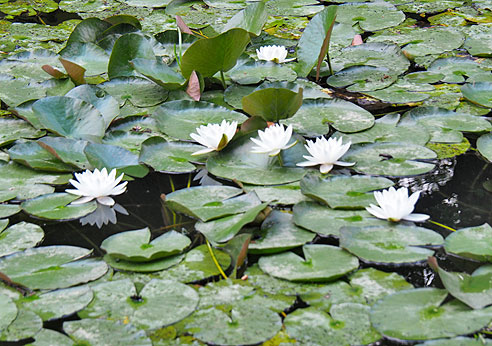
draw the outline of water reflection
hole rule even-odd
[[[104,204],[97,203],[97,207],[95,211],[89,214],[84,217],[80,218],[80,224],[84,225],[88,224],[92,226],[96,224],[99,229],[104,225],[107,225],[110,221],[112,224],[116,224],[117,220],[116,212],[120,213],[124,215],[129,215],[128,211],[124,207],[117,203],[112,206],[102,205]]]

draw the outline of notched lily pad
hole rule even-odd
[[[64,193],[53,193],[40,196],[26,201],[21,204],[22,209],[28,213],[35,216],[47,219],[62,220],[70,220],[82,217],[94,211],[97,207],[97,203],[93,201],[86,203],[73,205],[69,204],[80,197],[72,194]]]
[[[445,250],[449,253],[468,258],[480,261],[492,262],[492,227],[486,223],[480,226],[464,228],[452,233],[446,238],[445,245]]]
[[[22,221],[6,229],[4,229],[8,223],[5,223],[0,231],[0,257],[1,257],[36,246],[43,240],[44,236],[43,230],[40,226]]]

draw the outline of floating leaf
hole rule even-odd
[[[261,34],[262,29],[267,20],[267,13],[265,10],[265,3],[263,2],[250,3],[246,8],[245,8],[233,16],[225,25],[222,31],[225,32],[233,28],[241,28],[257,36]]]
[[[37,225],[22,221],[4,230],[7,224],[2,225],[0,233],[0,257],[1,257],[36,246],[43,240],[44,236],[43,229]]]
[[[136,75],[134,68],[130,62],[134,59],[141,58],[146,59],[155,60],[155,56],[151,44],[143,35],[136,33],[127,33],[118,38],[114,44],[108,66],[108,75],[111,80],[118,77],[128,77]]]
[[[473,83],[468,83],[461,87],[461,91],[464,97],[470,101],[481,106],[492,108],[492,82],[475,82]]]
[[[174,90],[183,87],[186,82],[186,79],[167,65],[154,58],[150,59],[136,58],[130,61],[135,70],[143,75],[147,77],[156,83],[169,90]]]
[[[0,316],[0,331],[4,330],[16,319],[18,312],[16,305],[11,299],[11,298],[3,294],[0,294],[0,306],[2,313]]]
[[[132,262],[118,259],[113,257],[109,255],[105,255],[103,258],[104,261],[113,268],[120,270],[129,272],[148,273],[161,271],[169,268],[176,265],[182,261],[185,255],[176,255],[159,259],[153,261],[145,262]]]
[[[98,86],[104,90],[119,101],[120,106],[123,106],[127,100],[133,105],[137,107],[149,107],[158,105],[165,101],[168,97],[168,91],[159,85],[146,79],[138,77],[123,77],[119,78],[115,78]]]
[[[477,139],[477,149],[480,153],[483,156],[488,160],[492,162],[492,134],[488,133],[483,135]]]
[[[65,193],[53,193],[40,196],[26,201],[21,204],[22,209],[28,213],[35,216],[47,219],[62,220],[66,220],[77,219],[86,215],[97,209],[97,203],[93,201],[87,203],[71,205],[70,203],[78,199],[81,196]]]
[[[21,138],[38,138],[44,135],[46,131],[39,130],[33,127],[25,121],[20,119],[6,118],[0,118],[0,146],[3,146]]]
[[[33,312],[26,310],[20,309],[14,321],[4,330],[0,331],[0,341],[8,341],[12,342],[27,339],[33,336],[41,329],[43,324],[41,318]]]
[[[452,233],[446,238],[445,245],[445,250],[450,253],[480,261],[485,261],[492,262],[492,227],[486,223],[480,226],[464,228]]]
[[[375,3],[349,3],[338,6],[338,10],[337,21],[343,23],[347,23],[351,25],[358,23],[361,29],[365,31],[377,31],[386,28],[396,26],[405,20],[405,14],[390,3],[382,2],[377,2]]]

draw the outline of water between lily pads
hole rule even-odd
[[[94,255],[99,256],[103,254],[99,247],[102,241],[109,236],[119,232],[150,227],[154,238],[170,229],[177,222],[176,229],[183,230],[198,243],[202,241],[193,228],[193,221],[178,215],[175,219],[163,206],[163,196],[172,191],[172,184],[176,189],[185,188],[191,176],[187,175],[170,175],[154,172],[144,178],[129,182],[126,194],[116,197],[118,203],[125,207],[130,215],[117,214],[118,223],[106,225],[100,228],[88,225],[82,226],[78,220],[67,222],[49,222],[33,219],[26,215],[20,214],[11,219],[11,224],[23,220],[40,224],[46,233],[43,245],[71,245],[94,249]],[[430,214],[432,220],[455,229],[480,225],[487,222],[492,225],[492,209],[490,205],[492,198],[492,165],[483,160],[476,153],[468,153],[455,158],[441,160],[435,170],[425,175],[400,179],[398,183],[414,191],[423,190],[415,211]],[[425,264],[412,266],[392,267],[377,266],[377,269],[396,272],[404,276],[407,281],[418,287],[432,286],[442,287],[438,276]],[[442,249],[436,253],[441,265],[446,270],[471,272],[478,267],[479,263],[446,255]],[[452,231],[426,222],[425,227],[432,228],[446,237]],[[338,241],[333,238],[316,237],[314,242],[338,245]],[[388,340],[383,340],[373,345],[403,345],[400,343]],[[61,329],[62,320],[49,323],[48,328]],[[258,259],[252,256],[248,259],[250,265]],[[369,266],[363,262],[361,266]]]

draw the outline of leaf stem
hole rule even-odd
[[[206,244],[210,253],[212,259],[215,265],[224,279],[228,279],[228,278],[225,273],[222,269],[216,258],[212,248],[209,241],[206,238]]]
[[[223,89],[226,90],[227,86],[226,82],[225,81],[225,77],[223,72],[221,69],[220,73],[222,85]]]
[[[429,222],[443,228],[454,232],[455,231],[457,230],[450,227],[440,223],[436,222],[437,221],[428,220],[428,222]]]
[[[277,154],[277,157],[280,167],[283,167],[283,161],[281,157],[281,153]]]
[[[330,75],[333,75],[333,73],[330,57],[328,52],[327,54],[327,60],[329,69]]]

